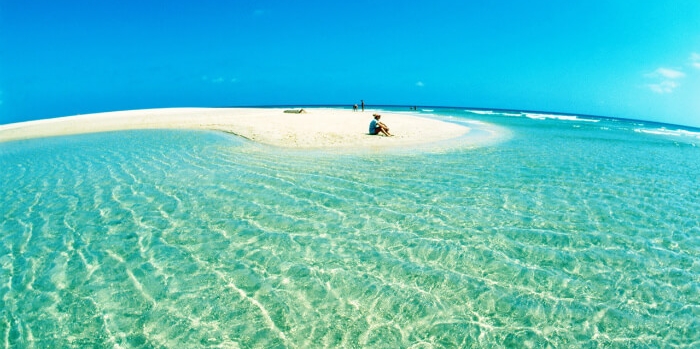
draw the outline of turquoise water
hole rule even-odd
[[[700,150],[700,132],[628,121],[456,110],[436,110],[437,117],[488,122],[508,129],[511,137],[499,143],[440,152],[392,154],[331,154],[278,150],[215,132],[160,130],[119,132],[0,143],[0,309],[0,341],[3,347],[192,348],[363,347],[388,348],[519,347],[700,347]]]

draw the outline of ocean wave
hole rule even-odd
[[[491,115],[498,114],[494,112],[489,110],[471,110],[467,109],[466,112],[483,115]]]
[[[508,112],[503,112],[487,110],[474,110],[466,109],[465,112],[482,115],[499,115],[513,117],[520,117],[524,114],[520,113]]]
[[[674,130],[665,128],[664,126],[660,128],[649,129],[647,128],[638,128],[634,129],[635,132],[649,134],[666,136],[683,137],[688,137],[693,138],[700,139],[700,132],[696,132],[682,129],[676,129]]]
[[[553,119],[567,121],[599,122],[601,120],[599,119],[582,118],[574,115],[552,114],[541,113],[525,112],[503,112],[488,110],[478,110],[466,109],[465,111],[470,113],[482,115],[500,115],[512,117],[526,117],[531,119],[540,120]]]
[[[581,118],[577,116],[573,115],[550,114],[534,113],[523,113],[524,116],[533,119],[539,120],[552,119],[568,121],[574,121],[595,122],[599,122],[599,119],[591,119]]]

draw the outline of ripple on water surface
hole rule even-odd
[[[5,346],[66,347],[96,346],[145,347],[442,347],[693,346],[699,344],[699,207],[697,199],[698,150],[644,142],[645,133],[627,135],[641,147],[629,148],[626,141],[592,139],[587,130],[533,129],[518,120],[513,126],[514,138],[503,144],[441,153],[392,156],[307,153],[267,149],[215,132],[133,131],[0,144],[1,194],[0,295],[3,303],[0,329]],[[553,143],[565,152],[551,151]]]

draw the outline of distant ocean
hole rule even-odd
[[[219,132],[160,130],[117,132],[0,143],[0,347],[25,348],[207,348],[350,347],[354,348],[559,347],[700,347],[700,130],[640,121],[528,112],[436,108],[414,111],[393,109],[459,123],[491,123],[511,132],[508,138],[496,143],[431,152],[343,154],[275,149]]]

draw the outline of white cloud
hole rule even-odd
[[[669,68],[665,68],[661,67],[656,70],[650,74],[648,75],[651,77],[661,77],[669,79],[676,79],[684,77],[685,75],[686,74],[681,71]]]
[[[671,93],[680,85],[677,80],[685,77],[685,73],[679,70],[670,68],[660,67],[654,71],[645,75],[649,79],[655,80],[657,82],[645,85],[652,91],[656,93],[663,94]]]
[[[424,87],[424,83],[421,81],[417,81],[415,85],[419,87]]]
[[[697,69],[700,69],[700,53],[692,53],[691,55],[690,62],[691,66],[692,66]]]
[[[239,82],[237,78],[229,78],[221,76],[217,77],[210,77],[205,75],[200,78],[204,81],[207,81],[214,84],[219,84],[228,82],[233,83]]]
[[[653,92],[661,94],[671,93],[677,86],[678,88],[678,83],[674,81],[670,80],[666,80],[660,82],[656,84],[649,84],[647,85]]]

